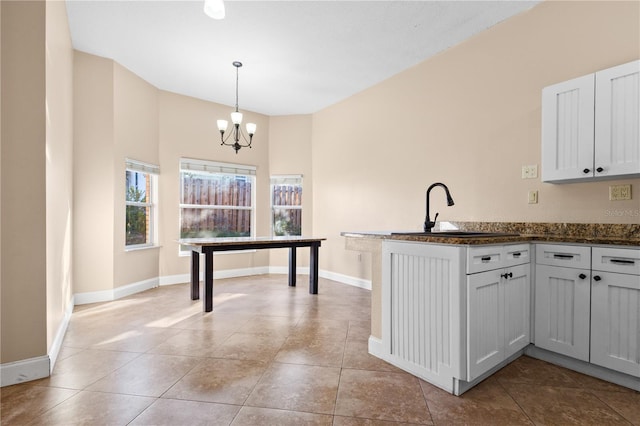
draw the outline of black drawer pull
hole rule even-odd
[[[491,258],[490,256],[483,256],[482,258],[481,256],[481,261],[484,262],[488,262],[492,259]]]
[[[519,252],[515,252],[517,253],[513,253],[513,257],[515,258],[519,258],[521,255],[521,253]]]
[[[587,276],[585,274],[581,273],[579,275],[580,280],[581,279],[585,279]]]
[[[574,257],[574,255],[564,254],[554,254],[553,257],[557,259],[573,259]]]
[[[616,259],[611,259],[610,262],[612,263],[628,265],[634,265],[636,261],[632,260]]]
[[[599,276],[597,275],[593,277],[593,280],[596,281],[600,281],[603,279]]]

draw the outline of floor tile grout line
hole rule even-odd
[[[527,419],[528,419],[531,424],[536,425],[538,424],[533,420],[525,409],[521,405],[516,399],[509,391],[502,381],[498,378],[495,379],[498,384],[505,392],[509,397],[516,405]]]

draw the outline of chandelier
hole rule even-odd
[[[236,94],[235,111],[231,113],[231,120],[234,128],[228,133],[226,138],[224,136],[228,126],[228,120],[217,120],[217,125],[220,132],[222,145],[231,146],[237,152],[243,147],[251,147],[252,138],[255,133],[257,127],[255,123],[246,123],[246,131],[249,137],[248,142],[240,126],[241,126],[243,115],[238,109],[238,71],[242,64],[240,61],[235,61],[231,64],[236,68]],[[227,143],[232,134],[233,138],[231,142]]]

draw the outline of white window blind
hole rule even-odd
[[[125,162],[126,169],[129,170],[144,173],[156,174],[156,175],[160,173],[160,170],[159,166],[127,158]]]
[[[217,162],[193,159],[182,158],[180,161],[180,170],[187,171],[230,174],[241,175],[256,175],[256,166],[227,163]]]

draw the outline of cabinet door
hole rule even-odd
[[[640,61],[635,61],[596,73],[595,114],[595,176],[640,175]]]
[[[501,288],[501,271],[495,270],[468,276],[467,295],[468,310],[467,317],[467,367],[468,375],[467,380],[471,381],[498,364],[504,359],[504,318],[502,306],[503,302],[503,296]]]
[[[585,361],[589,361],[590,285],[590,270],[584,270],[543,265],[536,265],[535,312],[535,345],[542,348],[576,358]]]
[[[504,321],[505,357],[509,357],[525,347],[530,343],[530,265],[526,264],[507,269],[510,277],[504,280]]]
[[[542,181],[559,181],[593,177],[594,139],[594,73],[586,76],[549,86],[543,89],[542,96],[542,164],[541,177]]]
[[[592,280],[592,312],[591,335],[591,362],[612,369],[635,376],[640,378],[640,276],[605,272],[593,271],[594,276]],[[600,280],[595,279],[600,276]]]

